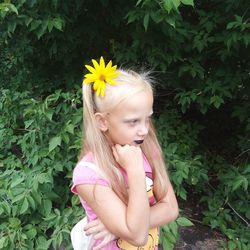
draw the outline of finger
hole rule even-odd
[[[93,250],[100,250],[101,249],[111,241],[107,238],[105,238],[102,242],[93,248]]]
[[[102,226],[102,224],[100,220],[98,219],[94,219],[96,220],[91,221],[83,228],[85,231],[91,228],[95,227]]]
[[[99,232],[94,235],[94,239],[97,240],[103,239],[106,235],[107,233],[107,231],[102,231],[100,232]]]
[[[99,225],[92,227],[86,230],[85,231],[86,236],[87,235],[96,234],[99,232],[105,231],[104,230],[104,229],[102,225]]]
[[[117,151],[115,147],[112,147],[113,154],[116,161],[118,161],[118,156]]]
[[[116,151],[118,151],[124,147],[119,144],[117,144],[113,147],[115,147]]]
[[[97,226],[99,223],[98,219],[91,221],[88,223],[86,223],[88,224],[84,226],[84,229],[85,231],[89,229],[90,228]]]

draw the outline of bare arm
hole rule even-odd
[[[118,145],[114,149],[114,155],[117,161],[126,171],[128,176],[129,194],[128,206],[123,203],[111,188],[98,185],[80,185],[76,187],[79,194],[89,205],[95,212],[101,221],[111,233],[129,242],[134,245],[140,246],[145,244],[148,236],[150,211],[146,190],[145,175],[142,156],[140,148],[127,145],[123,147]],[[95,195],[93,197],[93,191]]]
[[[167,180],[168,182],[168,190],[166,196],[161,200],[151,207],[150,208],[150,228],[152,228],[166,224],[167,224],[175,220],[178,216],[179,211],[178,206],[178,204],[171,184],[169,180]]]
[[[177,218],[179,210],[178,211],[178,206],[176,198],[171,184],[169,180],[170,179],[167,179],[168,185],[168,190],[166,196],[161,200],[151,207],[150,208],[150,228],[154,228],[169,223]],[[104,246],[111,241],[116,238],[104,225],[101,220],[97,219],[96,221],[91,222],[87,225],[85,230],[90,234],[94,234],[96,239],[97,238],[102,239],[104,240],[100,243],[101,244],[94,249],[99,250]],[[105,234],[105,237],[102,237],[101,234]],[[100,233],[100,237],[98,237],[99,235]],[[101,228],[102,230],[99,229]]]

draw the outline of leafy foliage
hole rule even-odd
[[[250,111],[249,59],[250,25],[247,1],[212,1],[172,0],[156,1],[152,0],[124,1],[105,0],[91,1],[59,1],[15,0],[0,2],[0,87],[1,91],[0,104],[0,191],[1,195],[0,208],[0,249],[12,249],[17,246],[21,249],[45,249],[51,247],[55,249],[65,240],[67,245],[70,226],[79,218],[81,211],[75,206],[79,202],[69,194],[69,187],[71,172],[76,160],[81,140],[80,124],[81,124],[80,92],[75,90],[75,83],[80,83],[82,75],[82,65],[92,58],[97,58],[101,55],[108,59],[114,58],[119,65],[152,68],[160,81],[156,88],[156,102],[155,109],[158,132],[169,167],[170,176],[179,199],[188,199],[192,194],[199,198],[204,207],[203,222],[227,236],[228,240],[221,246],[226,249],[249,249],[249,225],[250,215],[247,209],[249,201]],[[168,249],[173,246],[177,236],[177,227],[184,223],[178,221],[162,228],[162,244]]]
[[[58,91],[43,100],[33,99],[28,91],[23,93],[2,89],[0,105],[1,115],[0,123],[1,145],[0,166],[1,170],[0,179],[1,200],[0,205],[0,234],[1,238],[0,249],[48,249],[50,245],[55,249],[62,244],[62,241],[68,238],[72,222],[76,222],[77,217],[82,216],[82,211],[77,208],[78,201],[69,194],[70,173],[75,163],[77,152],[80,146],[80,127],[82,116],[82,109],[78,108],[80,101],[80,93],[65,93]],[[14,115],[8,115],[14,111]]]

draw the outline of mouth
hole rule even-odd
[[[134,142],[138,145],[142,144],[144,140],[135,140]]]

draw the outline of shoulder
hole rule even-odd
[[[73,171],[72,182],[73,180],[73,185],[71,189],[72,193],[77,193],[76,191],[76,187],[77,185],[90,184],[96,185],[97,184],[105,186],[109,186],[109,184],[107,180],[104,175],[96,164],[90,161],[92,160],[84,158],[79,161],[75,167]]]

